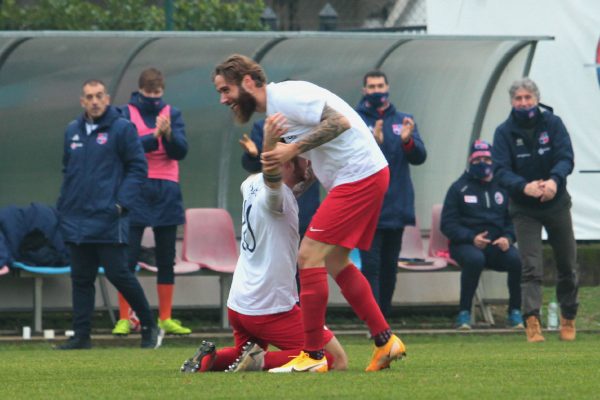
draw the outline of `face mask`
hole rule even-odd
[[[513,114],[518,121],[521,122],[527,122],[532,121],[537,118],[537,117],[539,113],[539,109],[537,105],[533,107],[528,109],[519,109],[513,108]]]
[[[140,93],[139,95],[142,111],[149,113],[157,113],[161,110],[162,106],[162,97],[146,97]]]
[[[492,165],[484,162],[482,162],[475,164],[470,164],[468,169],[468,173],[475,178],[479,179],[484,180],[492,176],[493,171],[492,170]]]
[[[366,94],[364,97],[364,101],[366,102],[366,106],[371,109],[376,109],[380,108],[386,104],[387,104],[389,95],[388,91],[383,93],[376,93]]]

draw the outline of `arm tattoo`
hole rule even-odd
[[[303,153],[321,145],[334,139],[342,133],[350,128],[349,121],[343,115],[326,104],[322,113],[320,124],[307,135],[296,143],[301,153]]]

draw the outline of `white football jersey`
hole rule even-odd
[[[266,87],[267,97],[267,116],[280,112],[286,117],[288,130],[283,137],[287,143],[296,142],[311,131],[319,124],[325,104],[345,116],[351,124],[351,128],[344,132],[334,139],[300,155],[311,161],[315,175],[327,191],[338,185],[358,181],[374,174],[386,166],[387,162],[368,127],[359,115],[341,98],[329,91],[311,83],[302,81],[286,81],[279,83],[271,83]]]
[[[243,200],[240,254],[234,274],[227,304],[232,310],[245,315],[265,315],[289,311],[299,301],[295,277],[296,273],[296,263],[299,244],[298,221],[298,207],[297,202],[290,188],[283,184],[277,192],[265,185],[261,173],[249,177],[241,185]],[[278,211],[269,209],[267,198],[270,193],[282,196],[281,207]]]

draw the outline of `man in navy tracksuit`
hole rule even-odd
[[[398,111],[389,101],[389,86],[386,75],[380,71],[370,71],[363,78],[363,96],[356,110],[372,131],[389,165],[390,181],[384,200],[377,228],[370,251],[360,251],[362,266],[361,271],[370,283],[375,298],[385,316],[389,315],[396,282],[397,266],[404,226],[415,225],[414,191],[410,174],[410,165],[419,165],[424,163],[427,155],[425,147],[412,116]]]
[[[518,251],[512,244],[516,240],[508,209],[508,197],[506,191],[500,187],[493,175],[491,146],[486,141],[478,140],[473,143],[470,153],[468,170],[450,186],[445,198],[441,219],[441,230],[450,240],[450,255],[461,267],[460,311],[456,323],[457,329],[470,329],[472,300],[477,288],[482,270],[486,268],[508,272],[507,282],[509,291],[508,324],[514,328],[523,328],[523,320],[520,312],[521,302],[520,284],[521,274],[521,264]]]
[[[494,149],[493,156],[496,175],[501,185],[507,189],[511,198],[510,212],[515,226],[523,268],[522,282],[523,316],[526,320],[526,334],[529,342],[544,342],[539,318],[542,301],[543,266],[541,232],[543,226],[548,234],[548,240],[554,252],[558,274],[556,296],[561,308],[560,335],[561,340],[574,340],[576,335],[575,322],[578,306],[578,286],[576,274],[576,247],[571,216],[571,198],[566,188],[567,178],[574,168],[574,155],[569,135],[561,119],[549,110],[542,113],[538,87],[531,79],[525,78],[513,83],[509,90],[512,110],[507,120],[497,127],[494,138]]]
[[[142,324],[142,348],[154,348],[157,343],[157,326],[142,288],[136,278],[127,267],[127,246],[129,229],[128,210],[135,204],[139,191],[139,187],[147,172],[147,164],[134,125],[120,117],[119,111],[109,105],[110,98],[103,83],[98,80],[89,80],[83,84],[81,100],[85,113],[67,126],[64,142],[63,169],[64,178],[57,207],[61,217],[61,230],[65,241],[70,245],[74,336],[57,348],[63,350],[91,348],[90,336],[92,315],[95,303],[95,280],[99,265],[103,267],[110,282],[123,294],[137,314]]]

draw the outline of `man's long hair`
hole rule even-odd
[[[233,54],[220,64],[216,66],[212,76],[213,81],[216,75],[220,75],[228,82],[240,86],[244,76],[249,75],[254,81],[257,87],[262,87],[266,82],[266,76],[264,70],[257,62],[246,56],[238,54]]]

